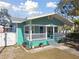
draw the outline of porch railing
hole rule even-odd
[[[39,40],[46,39],[46,33],[32,33],[32,40]],[[30,40],[30,34],[25,34],[25,39]]]
[[[46,33],[36,33],[32,34],[32,39],[38,39],[43,40],[41,39],[46,39]]]
[[[54,36],[54,40],[57,42],[63,38],[64,36],[64,34],[60,33],[55,33]]]
[[[46,39],[46,36],[46,33],[32,33],[32,40],[41,40]],[[47,38],[47,39],[55,39],[56,40],[61,39],[64,35],[65,34],[55,33],[52,35],[49,36],[51,37]],[[25,39],[30,40],[30,34],[25,34],[24,37],[25,35]]]
[[[26,34],[25,32],[24,37],[25,39],[30,40],[30,34]]]

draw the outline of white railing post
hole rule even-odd
[[[54,31],[54,25],[53,27],[53,38],[54,40],[55,31],[54,33],[55,29]]]
[[[32,41],[32,23],[30,19],[30,33],[29,31],[30,35],[30,41]]]
[[[46,27],[46,41],[47,39],[47,25]]]

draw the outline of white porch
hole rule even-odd
[[[55,25],[46,25],[32,24],[33,25],[28,24],[30,25],[25,25],[24,28],[25,33],[24,34],[24,38],[30,41],[37,40],[43,40],[52,39],[56,39],[56,36],[54,35],[58,35],[58,27]]]

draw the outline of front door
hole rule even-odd
[[[54,27],[50,26],[52,27],[47,27],[47,35],[49,44],[53,44],[51,45],[57,44],[57,43],[59,39],[58,37],[59,37],[57,33],[58,33],[58,27]]]
[[[51,39],[53,38],[53,27],[47,27],[47,37]]]

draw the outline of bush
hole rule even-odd
[[[79,33],[69,33],[65,36],[68,38],[70,38],[70,41],[78,42],[79,44]]]

